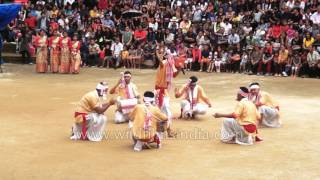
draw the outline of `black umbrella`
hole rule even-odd
[[[142,12],[134,9],[129,9],[131,10],[124,11],[122,14],[122,18],[132,18],[141,16],[144,14]]]

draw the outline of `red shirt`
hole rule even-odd
[[[25,23],[29,28],[34,29],[36,27],[36,23],[37,23],[36,17],[32,16],[30,17],[29,17],[25,19]]]
[[[272,27],[272,37],[275,38],[279,38],[281,34],[281,26],[280,25],[276,25]]]
[[[142,31],[136,30],[134,33],[134,37],[135,39],[139,38],[140,39],[141,38],[145,41],[146,40],[147,32],[143,30]]]
[[[51,21],[50,26],[52,29],[53,30],[57,30],[59,26],[60,25],[56,22],[52,22]]]

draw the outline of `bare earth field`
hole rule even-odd
[[[214,106],[207,114],[194,121],[180,120],[174,120],[174,129],[179,133],[176,139],[165,139],[161,149],[146,150],[138,153],[133,152],[131,139],[127,135],[128,128],[127,124],[115,125],[113,121],[114,107],[107,111],[108,122],[106,129],[106,137],[103,141],[98,143],[69,140],[75,105],[85,93],[95,88],[96,83],[105,79],[111,86],[115,84],[122,70],[87,68],[83,69],[79,75],[43,74],[36,74],[32,65],[5,64],[5,73],[0,75],[0,179],[6,180],[15,179],[37,179],[41,180],[56,179],[68,180],[97,179],[290,179],[320,179],[320,119],[319,115],[320,99],[319,91],[320,85],[320,79],[301,79],[262,77],[233,74],[213,74],[190,72],[186,76],[180,75],[174,81],[174,87],[178,87],[187,81],[189,75],[197,75],[200,79],[199,84],[204,87]],[[253,81],[258,81],[264,90],[271,93],[280,103],[283,127],[278,129],[261,129],[260,133],[264,141],[253,146],[244,146],[228,144],[223,144],[218,140],[222,119],[215,119],[210,115],[215,112],[232,112],[235,105],[235,94],[238,87],[247,85]],[[134,70],[133,75],[133,80],[137,85],[141,94],[146,90],[152,90],[154,84],[155,70]],[[171,107],[174,114],[178,117],[180,111],[179,100],[172,97]]]

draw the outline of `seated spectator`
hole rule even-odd
[[[151,61],[155,64],[156,63],[155,60],[156,62],[155,55],[155,48],[151,41],[149,42],[145,45],[145,46],[143,50],[144,54],[144,60],[153,60]]]
[[[173,33],[171,33],[169,29],[166,29],[165,31],[164,40],[165,38],[165,43],[168,44],[172,44],[174,42],[175,36]]]
[[[184,37],[184,42],[188,44],[192,44],[196,43],[196,34],[194,33],[193,32],[191,27]]]
[[[183,17],[183,19],[180,23],[179,28],[181,28],[183,33],[186,34],[191,26],[191,22],[185,14]]]
[[[258,75],[267,75],[267,76],[271,75],[271,68],[273,56],[273,53],[272,48],[269,42],[268,44],[267,42],[266,46],[263,51],[262,61],[260,61],[258,71]]]
[[[110,65],[111,62],[112,64],[113,55],[112,57],[112,52],[110,44],[106,44],[106,45],[103,50],[104,52],[104,57],[101,63],[101,66],[104,67],[106,66],[108,69]]]
[[[123,64],[125,69],[126,68],[130,68],[129,53],[128,48],[127,50],[127,46],[123,46],[123,50],[121,52],[121,61]]]
[[[152,28],[149,28],[148,30],[146,40],[147,38],[147,42],[151,42],[154,43],[156,39],[156,35],[153,31]]]
[[[276,64],[276,76],[281,76],[279,75],[287,76],[287,74],[285,70],[285,67],[288,62],[289,52],[285,47],[284,45],[281,45],[281,48],[279,52],[279,56]]]
[[[185,65],[185,63],[187,55],[187,49],[184,45],[184,44],[180,42],[180,43],[177,48],[177,57],[175,59],[175,66],[178,67],[182,68],[186,68]]]
[[[201,60],[199,61],[200,65],[200,69],[199,72],[202,72],[204,70],[203,66],[206,65],[208,69],[208,65],[211,60],[210,58],[212,57],[212,53],[210,49],[210,46],[208,45],[204,45],[204,47],[201,53]]]
[[[233,29],[232,28],[231,33],[228,37],[228,43],[231,47],[235,48],[237,44],[241,43],[240,42],[240,38],[238,34],[237,34],[235,29]]]
[[[313,44],[315,40],[314,39],[309,32],[307,32],[305,38],[303,40],[303,48],[305,49],[309,49],[309,46],[310,48]]]
[[[141,26],[139,26],[137,30],[134,31],[134,37],[135,45],[138,45],[139,44],[143,46],[145,44],[147,35],[147,31],[143,30]]]
[[[307,56],[308,68],[309,68],[308,70],[309,74],[307,74],[311,77],[320,77],[320,69],[319,67],[320,57],[319,53],[315,50],[315,47],[311,47],[313,46],[309,47],[309,52]]]
[[[136,68],[136,64],[138,64],[140,69],[141,69],[141,65],[144,59],[143,58],[144,52],[141,45],[138,45],[138,47],[136,51],[136,53],[132,58],[133,65],[134,67],[133,66],[134,70]]]

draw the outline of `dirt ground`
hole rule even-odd
[[[0,179],[61,179],[65,180],[82,179],[231,179],[320,179],[319,165],[320,161],[320,134],[318,130],[320,126],[319,116],[320,98],[319,94],[320,80],[316,79],[301,79],[262,77],[233,74],[213,74],[190,72],[185,76],[181,75],[174,80],[174,88],[182,85],[190,75],[197,75],[200,79],[199,84],[204,87],[214,106],[207,114],[194,121],[174,120],[174,129],[179,133],[177,138],[164,140],[162,148],[149,150],[137,153],[133,152],[131,139],[127,135],[128,128],[126,124],[117,125],[113,123],[114,108],[109,109],[106,114],[108,118],[106,130],[108,135],[103,141],[98,143],[69,140],[75,105],[85,93],[93,89],[98,81],[105,80],[111,85],[115,84],[122,69],[114,70],[91,68],[82,69],[81,74],[77,75],[45,74],[36,74],[32,65],[5,64],[5,74],[0,74],[0,170]],[[264,90],[270,93],[280,102],[283,127],[278,129],[261,129],[260,133],[264,141],[253,146],[246,146],[223,144],[218,140],[222,119],[215,119],[210,115],[215,112],[232,112],[235,104],[235,94],[238,87],[247,85],[253,81],[259,81]],[[137,84],[140,93],[153,89],[155,70],[134,70],[133,75],[133,81]],[[179,99],[171,98],[171,108],[175,115],[179,115]]]

